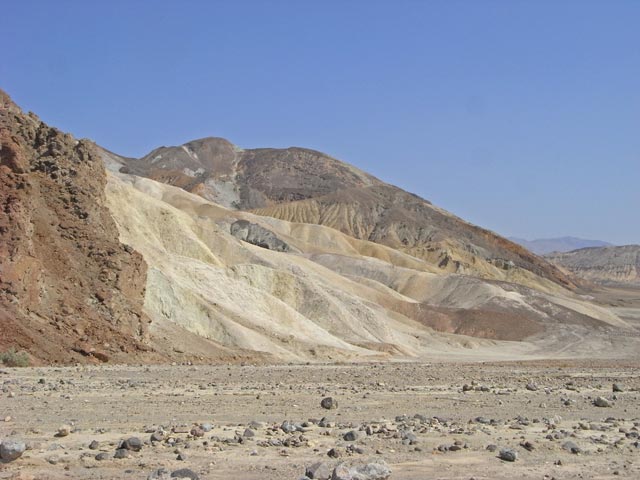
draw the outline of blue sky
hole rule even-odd
[[[178,144],[204,136],[222,136],[243,147],[298,145],[321,150],[430,200],[472,222],[504,234],[530,238],[571,235],[623,243],[640,242],[640,1],[443,1],[118,1],[102,2],[13,0],[4,2],[1,34],[0,85],[24,108],[38,113],[45,121],[80,137],[87,137],[120,154],[139,157],[157,146]]]

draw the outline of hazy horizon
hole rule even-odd
[[[640,243],[640,224],[632,218],[640,205],[640,137],[637,133],[640,117],[640,32],[637,28],[640,2],[553,2],[326,2],[319,4],[292,2],[127,2],[27,1],[5,4],[5,21],[0,38],[7,47],[0,65],[0,85],[24,110],[32,110],[47,122],[80,137],[88,137],[116,153],[138,157],[161,145],[177,145],[202,136],[221,136],[244,148],[300,146],[320,150],[425,198],[467,220],[506,236],[533,239],[571,236],[623,244]]]

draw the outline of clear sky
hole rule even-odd
[[[24,108],[38,113],[45,121],[80,137],[87,137],[120,154],[139,157],[157,146],[178,144],[205,136],[222,136],[243,147],[298,145],[321,150],[427,199],[472,222],[504,234],[532,238],[573,235],[619,243],[640,243],[640,1],[535,0],[469,1],[303,1],[64,1],[4,0],[0,34],[0,85]]]

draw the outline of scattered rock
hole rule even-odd
[[[98,454],[94,457],[96,459],[94,460],[101,461],[108,460],[110,457],[109,453],[103,452]]]
[[[572,441],[566,441],[562,446],[563,449],[568,451],[572,453],[573,454],[578,454],[582,452],[582,449],[576,444]]]
[[[335,448],[331,448],[327,453],[327,455],[331,458],[340,458],[343,454],[343,450],[338,447],[333,447]]]
[[[611,407],[612,403],[610,401],[603,397],[599,396],[593,402],[595,406],[600,407]]]
[[[20,458],[26,449],[26,444],[20,440],[4,439],[0,445],[0,459],[5,462],[10,462]]]
[[[192,470],[187,468],[182,468],[184,469],[179,469],[172,472],[171,474],[171,478],[184,479],[195,480],[199,480],[199,475]]]
[[[62,426],[58,428],[56,435],[58,437],[64,437],[68,436],[71,432],[72,431],[71,426],[67,425],[62,425]]]
[[[129,455],[128,449],[120,448],[115,451],[114,458],[119,459],[124,459],[128,457]]]
[[[517,460],[518,455],[516,450],[508,448],[504,448],[500,450],[499,454],[499,458],[504,461],[513,462]]]
[[[315,479],[323,480],[327,480],[331,478],[332,474],[332,469],[327,463],[323,462],[318,462],[306,468],[305,475],[310,479],[317,480]]]
[[[164,468],[160,468],[160,469],[154,471],[147,476],[147,480],[168,480],[171,478],[168,470]]]
[[[119,449],[123,449],[137,452],[141,450],[143,446],[143,442],[137,437],[130,437],[120,443]]]
[[[532,442],[528,441],[524,441],[520,443],[520,446],[524,448],[525,450],[529,451],[533,451],[535,448],[534,444]]]
[[[321,407],[325,409],[336,409],[338,406],[338,401],[331,397],[326,397],[321,400]]]
[[[331,480],[387,480],[391,475],[391,470],[384,460],[379,460],[381,461],[348,467],[344,464],[337,465],[334,469],[331,476]]]
[[[350,430],[343,435],[343,439],[346,441],[351,442],[358,440],[359,436],[359,432],[358,432],[354,430]]]

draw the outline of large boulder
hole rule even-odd
[[[4,462],[8,462],[13,461],[17,459],[25,452],[26,448],[25,443],[19,440],[14,440],[4,439],[0,445],[0,459]]]
[[[382,460],[371,463],[357,465],[349,467],[344,464],[340,464],[335,467],[331,479],[334,480],[385,480],[390,477],[392,472],[387,463]]]
[[[257,224],[255,224],[245,220],[238,220],[231,225],[230,230],[231,234],[238,239],[266,249],[283,252],[289,252],[290,248],[288,244],[281,240],[271,231]]]

